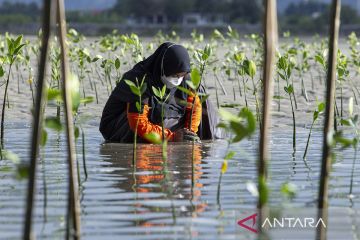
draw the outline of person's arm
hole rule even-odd
[[[192,105],[194,100],[194,96],[188,96],[187,100],[186,113],[185,128],[187,128],[193,132],[196,133],[198,132],[198,128],[200,124],[202,115],[202,105],[199,96],[196,95],[194,105],[192,116],[191,117]],[[191,127],[190,124],[190,118],[191,120]]]
[[[130,107],[130,103],[128,103],[127,106],[127,116],[129,125],[131,130],[135,132],[135,129],[137,129],[137,135],[144,139],[144,135],[149,133],[154,132],[160,135],[161,140],[162,138],[162,127],[158,125],[151,123],[149,119],[148,118],[149,111],[149,107],[147,104],[143,106],[143,111],[139,115],[139,113],[135,111],[133,112],[129,112]],[[174,132],[173,132],[168,129],[164,129],[165,138],[169,141],[173,141],[174,139]]]

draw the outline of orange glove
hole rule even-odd
[[[140,113],[135,113],[129,112],[129,108],[130,104],[128,102],[127,107],[127,116],[129,125],[131,130],[135,132],[136,127],[137,125],[137,135],[144,139],[144,135],[153,132],[158,133],[160,137],[162,140],[162,127],[158,125],[151,123],[148,118],[149,112],[149,108],[147,104],[144,105],[143,112],[139,114]],[[165,138],[169,141],[173,141],[174,137],[174,133],[168,129],[164,129]]]
[[[194,104],[193,112],[191,118],[192,104],[193,106],[194,97],[192,96],[188,96],[187,100],[186,113],[185,128],[187,128],[193,132],[197,133],[198,131],[198,126],[200,125],[202,114],[202,105],[199,96],[196,96]],[[191,120],[191,127],[189,126],[190,124],[190,118]]]

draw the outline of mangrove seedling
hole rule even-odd
[[[294,63],[290,61],[288,54],[283,56],[280,56],[278,61],[277,64],[277,72],[280,77],[284,80],[286,81],[286,85],[284,88],[285,91],[288,95],[290,100],[292,113],[293,123],[293,156],[295,156],[296,150],[296,126],[295,111],[292,97],[294,92],[294,90],[293,85],[289,82],[291,75],[292,71],[294,67]]]
[[[166,85],[165,85],[161,88],[163,89],[152,87],[152,90],[154,94],[157,98],[156,99],[161,106],[161,119],[162,137],[162,154],[163,160],[166,160],[167,158],[167,140],[165,136],[164,120],[164,116],[165,112],[164,104],[167,100],[170,95],[171,94],[166,94]]]
[[[318,103],[317,107],[314,112],[313,115],[313,119],[311,124],[310,129],[308,136],[306,145],[305,150],[303,155],[303,159],[306,159],[306,157],[308,149],[311,136],[313,127],[320,114],[323,113],[323,112],[325,108],[325,104],[323,102],[319,102],[321,103]]]
[[[136,84],[132,81],[128,80],[125,80],[125,82],[129,87],[132,93],[139,97],[139,101],[136,102],[136,107],[139,115],[141,114],[142,108],[142,96],[145,91],[146,91],[147,87],[147,86],[146,82],[144,82],[146,75],[144,75],[144,76],[140,83],[139,82],[137,78],[136,79]],[[134,169],[136,166],[136,157],[137,135],[137,131],[139,120],[139,118],[137,121],[135,130],[134,135],[133,154],[133,162],[132,162]]]
[[[224,129],[228,133],[233,135],[228,140],[228,150],[223,162],[220,173],[218,185],[217,196],[217,201],[219,205],[220,201],[220,188],[221,184],[222,176],[227,170],[228,161],[234,157],[235,152],[229,150],[231,144],[236,143],[241,141],[245,138],[249,138],[256,130],[256,121],[254,116],[250,109],[245,107],[246,108],[242,108],[238,115],[235,115],[223,109],[220,109],[219,112],[222,118],[222,122],[216,127]]]
[[[243,65],[245,73],[251,78],[253,86],[253,94],[255,98],[256,112],[256,118],[259,124],[260,130],[261,128],[261,123],[260,108],[257,93],[257,83],[255,83],[255,79],[254,79],[256,72],[256,66],[255,62],[251,60],[246,59],[243,61]]]
[[[2,108],[1,123],[1,127],[0,148],[3,149],[4,147],[4,129],[5,113],[5,109],[6,103],[8,96],[8,89],[12,67],[16,60],[19,54],[21,54],[22,48],[26,45],[22,43],[23,36],[21,35],[15,39],[8,36],[6,39],[7,45],[7,53],[5,59],[6,63],[9,64],[6,82],[5,84],[5,88],[3,102]],[[4,75],[4,71],[2,66],[1,69],[0,73],[0,77]]]

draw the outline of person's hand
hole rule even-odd
[[[175,142],[190,141],[194,141],[198,143],[200,143],[201,142],[199,136],[198,138],[197,134],[185,128],[183,128],[175,131],[175,135],[174,140]]]

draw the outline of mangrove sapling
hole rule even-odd
[[[220,107],[218,93],[217,81],[215,81],[215,90],[216,98],[217,108],[219,109]],[[216,65],[213,69],[214,75],[216,75],[217,69]]]
[[[357,159],[358,144],[360,139],[360,135],[358,123],[359,123],[359,115],[357,114],[353,115],[353,99],[352,96],[349,100],[348,111],[349,109],[349,117],[346,119],[341,119],[342,125],[346,126],[351,127],[352,133],[352,138],[345,138],[340,131],[336,133],[334,139],[336,143],[341,145],[343,149],[350,147],[353,147],[354,151],[354,156],[352,164],[352,168],[350,181],[349,198],[352,198],[353,184],[353,180],[355,167],[355,163]]]
[[[144,76],[140,83],[139,82],[137,78],[136,79],[136,85],[133,81],[127,80],[125,80],[125,82],[129,87],[132,93],[139,97],[139,101],[136,102],[136,107],[139,115],[139,117],[142,111],[142,96],[145,91],[146,91],[147,87],[147,83],[145,82],[144,82],[146,75],[144,75]],[[136,167],[136,159],[137,139],[137,131],[139,120],[139,118],[136,123],[136,125],[134,133],[133,154],[133,159],[132,163],[134,170]]]
[[[295,56],[297,53],[296,49],[292,48],[290,48],[286,53],[287,56],[290,63],[290,64],[294,65],[292,67],[293,70],[295,68],[296,64]],[[298,109],[297,100],[294,87],[294,78],[290,78],[292,87],[293,85],[293,90],[292,94],[295,108],[296,111]]]
[[[257,93],[258,89],[257,88],[257,84],[256,84],[254,79],[256,72],[256,66],[255,62],[251,60],[246,59],[243,61],[243,65],[245,73],[251,78],[253,86],[253,94],[255,98],[256,116],[256,118],[259,124],[259,128],[261,129],[261,119],[260,108]]]
[[[121,36],[121,40],[125,43],[125,49],[129,48],[130,50],[131,48],[131,58],[133,61],[133,63],[137,63],[143,60],[143,46],[137,34],[132,33],[130,36],[124,35]]]
[[[349,74],[348,65],[348,61],[346,56],[342,54],[340,50],[338,50],[337,59],[337,82],[339,83],[340,93],[340,121],[343,120],[343,86],[345,81]]]
[[[314,57],[315,61],[319,63],[321,66],[322,70],[325,76],[326,72],[327,74],[328,69],[328,65],[325,59],[327,56],[327,50],[323,50],[322,52],[318,52]],[[334,130],[337,131],[337,119],[339,115],[338,107],[337,106],[336,98],[335,96],[334,106],[335,110],[334,111]],[[340,71],[342,71],[341,69]]]
[[[9,37],[6,38],[7,46],[7,54],[4,60],[9,64],[8,69],[7,77],[5,85],[4,95],[3,102],[1,120],[1,141],[0,148],[3,149],[4,147],[4,131],[5,111],[5,107],[8,96],[8,89],[10,78],[12,67],[16,60],[19,54],[21,54],[22,48],[26,45],[22,43],[23,36],[21,35],[16,38],[17,39]],[[2,71],[2,75],[4,75],[4,71]]]
[[[304,81],[304,74],[309,71],[309,53],[307,49],[304,47],[306,47],[305,43],[302,42],[300,45],[302,47],[298,52],[300,53],[301,57],[297,64],[296,64],[295,68],[298,72],[301,82],[301,94],[305,99],[306,101],[310,101],[309,100],[307,92]]]
[[[304,161],[306,158],[307,153],[311,136],[313,127],[315,123],[319,116],[319,114],[323,113],[323,112],[325,108],[325,104],[322,102],[321,102],[317,104],[317,108],[315,110],[313,114],[313,119],[311,124],[310,129],[308,136],[306,145],[305,150],[303,156]]]
[[[247,83],[247,79],[245,80],[246,71],[244,66],[242,63],[237,70],[237,75],[240,76],[241,76],[243,84],[244,97],[245,105],[247,108],[248,106],[247,96],[246,93],[248,88],[246,84]],[[240,81],[239,83],[239,89],[240,87]]]
[[[242,52],[237,52],[233,54],[233,61],[236,67],[235,69],[236,73],[235,73],[238,84],[239,89],[240,97],[242,97],[242,93],[240,81],[240,76],[244,79],[245,72],[243,67],[242,64],[245,58],[245,54]],[[245,94],[246,89],[244,88],[246,88],[245,84],[243,85],[244,91],[244,95],[246,95],[246,93]],[[247,105],[246,96],[245,97],[246,107]]]
[[[203,76],[208,65],[211,65],[210,58],[212,55],[213,51],[213,47],[212,47],[208,44],[204,47],[204,49],[196,49],[193,56],[197,63],[199,67],[200,75],[200,79],[203,80]],[[206,83],[204,80],[204,85],[206,88]]]
[[[354,78],[358,76],[360,72],[360,52],[358,49],[358,47],[360,44],[356,35],[353,31],[348,37],[348,41],[351,54],[350,52],[350,54],[351,58],[350,63],[355,70],[355,76]],[[351,76],[349,79],[348,77],[348,79],[351,85],[351,89],[353,93],[354,99],[356,104],[358,104],[358,103],[355,91],[355,89],[359,96],[360,95],[360,91],[359,90],[352,80]]]
[[[50,85],[50,88],[57,89],[59,92],[61,88],[60,81],[61,77],[60,70],[61,69],[60,62],[61,58],[60,53],[60,48],[54,47],[50,49],[51,69],[51,79],[52,81]],[[57,118],[60,119],[60,108],[61,108],[60,104],[57,104]]]
[[[158,89],[154,87],[152,87],[152,90],[154,94],[157,98],[156,99],[161,106],[161,119],[162,137],[162,156],[164,161],[168,160],[167,159],[167,140],[165,134],[164,121],[164,117],[165,111],[164,104],[167,100],[170,95],[171,94],[166,94],[166,85],[164,85],[161,90],[160,88]]]
[[[222,122],[216,127],[222,128],[229,133],[233,135],[228,140],[228,150],[222,164],[219,179],[217,193],[217,203],[220,204],[221,181],[223,175],[227,171],[228,161],[234,157],[235,152],[229,150],[231,144],[236,143],[241,141],[245,138],[249,138],[256,130],[256,122],[255,118],[249,108],[244,108],[240,109],[242,110],[236,115],[233,114],[223,109],[219,109],[219,112],[222,118]]]
[[[87,70],[88,76],[88,78],[91,79],[91,77],[90,73],[94,74],[92,64],[94,64],[95,65],[98,60],[103,58],[101,57],[103,56],[97,55],[93,58],[92,59],[89,55],[86,60],[87,60],[87,61],[90,66],[90,68],[88,72]],[[94,81],[93,84],[94,89],[96,98],[96,102],[98,105],[99,101],[98,98],[98,94],[96,85],[96,81]],[[101,77],[98,75],[100,81],[101,81]],[[97,70],[97,74],[99,74],[98,72]]]
[[[285,91],[288,95],[290,100],[292,113],[293,123],[293,156],[295,156],[296,150],[296,126],[295,111],[292,97],[294,92],[293,85],[289,82],[291,75],[292,71],[294,67],[294,64],[289,60],[289,56],[287,55],[283,55],[285,56],[280,56],[277,63],[277,72],[280,77],[284,80],[286,81],[286,85],[284,88]]]

